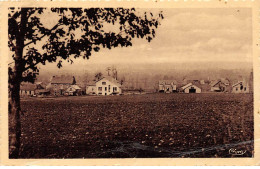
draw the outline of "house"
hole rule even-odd
[[[180,92],[187,93],[201,93],[201,88],[200,88],[195,85],[191,83],[189,83],[185,85],[180,88]]]
[[[35,90],[35,94],[38,95],[48,95],[49,91],[45,89],[46,87],[46,85],[42,82],[36,82],[35,85],[36,86]]]
[[[212,81],[210,85],[211,87],[210,91],[213,92],[229,92],[230,90],[230,83],[228,79],[221,78],[221,79],[216,80]]]
[[[177,81],[175,80],[160,80],[159,83],[159,92],[164,93],[170,93],[177,92]]]
[[[82,94],[81,89],[78,85],[71,85],[66,89],[65,94],[66,95],[70,95],[74,96],[77,95],[81,95]]]
[[[244,81],[240,81],[238,82],[233,85],[232,86],[232,93],[249,93],[249,87],[248,83],[247,83]]]
[[[37,96],[40,97],[46,96],[50,95],[50,91],[45,89],[39,89],[38,88],[37,93],[35,92]]]
[[[20,96],[23,97],[30,96],[34,96],[35,94],[36,85],[31,83],[22,83],[20,86]]]
[[[49,91],[47,90],[45,90],[44,84],[41,82],[36,82],[35,84],[29,83],[22,83],[20,87],[20,96],[23,96],[21,97],[26,96],[47,95],[49,94]]]
[[[50,83],[46,86],[46,89],[49,90],[51,95],[60,96],[60,95],[64,95],[66,90],[71,86],[69,85],[75,85],[75,79],[73,75],[73,77],[65,76],[53,76],[51,79]]]
[[[122,93],[121,84],[114,78],[110,76],[107,76],[102,78],[96,82],[96,94],[99,95],[118,95]]]
[[[86,94],[91,95],[117,95],[122,94],[121,84],[115,79],[114,78],[110,76],[105,76],[107,77],[102,77],[101,79],[97,81],[93,81],[87,84],[86,89]]]
[[[87,83],[86,88],[86,94],[89,95],[96,95],[96,82],[94,81],[90,81],[92,82]]]
[[[83,89],[86,89],[86,83],[85,82],[81,82],[76,84],[79,86],[80,90],[80,94],[78,95],[86,95],[86,90]]]

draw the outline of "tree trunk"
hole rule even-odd
[[[20,88],[20,83],[18,80],[15,84],[15,81],[13,84],[9,84],[10,95],[9,102],[9,158],[18,158],[19,156],[20,143],[21,131],[20,111],[20,98],[19,94]]]
[[[23,58],[24,38],[26,30],[26,24],[28,19],[27,16],[27,10],[29,9],[23,8],[21,10],[21,21],[19,26],[17,23],[17,28],[20,27],[17,31],[16,38],[15,57],[14,58],[15,64],[13,68],[9,74],[9,98],[10,96],[9,103],[9,158],[17,158],[19,157],[20,149],[21,128],[20,109],[21,111],[20,104],[20,85],[22,81],[22,74],[24,70],[25,64],[25,60],[24,62]]]

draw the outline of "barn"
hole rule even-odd
[[[177,81],[175,80],[160,80],[159,83],[159,92],[164,93],[170,93],[177,92]]]
[[[249,93],[249,87],[248,83],[247,83],[243,81],[240,81],[238,82],[233,85],[232,86],[232,93]]]
[[[201,88],[200,88],[195,85],[191,83],[186,84],[185,86],[181,87],[180,91],[184,93],[201,93]]]

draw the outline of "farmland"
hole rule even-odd
[[[21,105],[24,112],[22,116],[22,135],[21,140],[22,144],[21,149],[20,158],[131,158],[135,157],[139,158],[152,157],[253,157],[253,96],[250,94],[211,94],[156,94],[113,96],[90,96],[74,97],[52,98],[29,98],[21,101]],[[243,155],[236,155],[229,151],[231,148],[244,151]]]

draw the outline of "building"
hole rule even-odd
[[[201,88],[200,88],[195,85],[191,83],[189,83],[184,86],[180,88],[180,92],[187,93],[201,93]]]
[[[110,76],[107,76],[102,78],[96,82],[96,94],[99,95],[118,95],[122,93],[121,85],[117,80]]]
[[[34,93],[39,97],[42,97],[50,95],[50,91],[45,89],[39,89],[38,91],[37,89],[37,92]]]
[[[96,82],[94,81],[89,82],[86,86],[86,94],[89,95],[96,95],[97,94],[96,91]]]
[[[20,96],[23,97],[30,96],[34,96],[35,94],[36,85],[31,83],[22,83],[20,86]]]
[[[211,87],[210,91],[213,92],[230,92],[230,83],[228,79],[221,78],[221,79],[216,80],[212,81],[210,85]]]
[[[65,76],[53,76],[50,81],[50,82],[46,87],[46,89],[50,91],[50,94],[56,96],[65,95],[66,90],[72,85],[75,85],[75,79],[73,75],[73,77]]]
[[[89,82],[86,87],[86,94],[89,95],[118,95],[122,93],[121,85],[117,80],[110,76],[105,76],[107,77],[102,77],[100,80],[96,81]]]
[[[74,96],[78,95],[82,95],[81,88],[77,85],[71,85],[66,89],[65,94],[66,95]]]
[[[43,90],[45,90],[44,85],[42,82],[36,82],[35,84],[29,83],[22,83],[20,87],[20,96],[24,97],[25,96],[37,96],[41,94],[42,94]],[[48,93],[48,91],[45,92]]]
[[[249,93],[249,87],[248,83],[247,83],[244,81],[240,81],[238,82],[233,85],[232,86],[232,93]]]
[[[177,81],[175,80],[160,80],[159,83],[159,92],[164,93],[170,93],[177,92]]]

